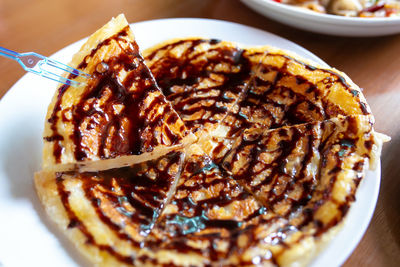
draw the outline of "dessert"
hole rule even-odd
[[[342,115],[367,115],[373,121],[370,109],[360,89],[343,73],[331,68],[325,68],[317,64],[301,58],[294,54],[268,46],[252,48],[236,48],[239,60],[249,66],[244,72],[231,73],[228,71],[239,69],[236,62],[232,60],[225,60],[222,64],[217,64],[211,60],[201,64],[196,61],[199,53],[203,59],[208,55],[218,58],[226,58],[227,48],[231,49],[236,46],[223,41],[217,50],[214,46],[203,46],[200,54],[193,44],[207,44],[212,41],[196,38],[187,39],[173,40],[143,51],[146,61],[161,89],[183,120],[186,125],[190,130],[194,122],[201,125],[194,128],[197,129],[203,126],[204,130],[195,132],[199,138],[198,142],[201,147],[215,162],[219,163],[231,147],[233,141],[240,136],[243,130],[253,128],[278,128],[289,125],[293,125],[316,121],[322,121]],[[209,82],[192,85],[192,81],[198,78],[202,81],[201,72],[213,77],[219,77],[227,84],[217,84]],[[185,53],[176,60],[170,59],[178,51],[182,51],[181,47],[196,53]],[[236,93],[232,93],[232,83],[241,85],[243,89]],[[223,65],[223,70],[213,70],[215,65]],[[155,60],[153,56],[161,53],[162,57]],[[195,79],[185,72],[188,68]],[[227,105],[227,100],[233,104]],[[197,91],[192,88],[200,87]]]
[[[182,121],[162,94],[139,52],[138,46],[124,16],[118,16],[92,35],[72,60],[70,65],[91,75],[91,79],[85,81],[77,78],[82,84],[77,87],[63,85],[56,91],[47,113],[44,133],[43,168],[47,170],[64,171],[76,169],[83,171],[94,171],[126,166],[154,158],[176,148],[175,147],[194,140],[194,136],[187,131]]]
[[[309,215],[301,214],[312,210],[316,217],[312,221],[319,221],[323,224],[327,224],[332,219],[339,222],[342,216],[346,213],[353,199],[347,198],[349,193],[355,191],[362,175],[368,167],[369,162],[374,163],[377,159],[364,157],[367,155],[375,156],[371,152],[372,146],[378,144],[372,132],[371,123],[366,116],[337,117],[336,118],[324,121],[284,127],[277,129],[261,131],[257,129],[246,130],[242,136],[237,140],[232,149],[221,165],[241,184],[249,191],[254,192],[255,196],[267,207],[278,214],[296,221]],[[319,211],[326,206],[330,206],[330,211]],[[318,218],[319,214],[329,214],[329,216]]]
[[[77,248],[95,265],[110,266],[131,264],[135,263],[135,257],[141,249],[141,245],[148,231],[152,226],[170,197],[173,188],[177,182],[182,155],[172,152],[159,159],[145,163],[137,164],[132,167],[127,167],[91,173],[43,171],[35,174],[36,188],[41,201],[45,206],[48,214],[74,243]]]
[[[92,36],[73,61],[83,70],[91,74],[93,78],[83,88],[59,90],[49,108],[44,137],[45,143],[43,170],[35,174],[35,185],[40,199],[49,215],[76,246],[94,265],[103,266],[306,266],[341,227],[367,169],[373,168],[379,159],[381,144],[389,138],[373,131],[374,118],[360,89],[344,74],[334,69],[325,68],[291,53],[267,46],[257,47],[243,47],[231,42],[199,38],[185,38],[166,41],[143,52],[143,59],[124,18],[118,17]],[[105,43],[104,53],[96,56]]]

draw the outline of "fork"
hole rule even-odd
[[[78,86],[82,83],[69,78],[63,77],[55,72],[62,70],[75,76],[79,76],[88,79],[91,77],[90,75],[57,61],[33,52],[23,53],[18,53],[0,46],[0,55],[15,60],[27,71],[49,79],[68,85],[74,86]]]

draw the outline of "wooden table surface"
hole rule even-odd
[[[297,30],[270,20],[254,12],[238,1],[234,0],[117,0],[110,1],[102,0],[82,0],[78,1],[64,0],[0,0],[0,45],[16,51],[24,52],[33,51],[48,56],[69,44],[89,35],[114,16],[124,12],[130,23],[146,20],[175,17],[195,17],[210,18],[231,21],[259,28],[288,39],[306,48],[321,58],[330,65],[345,72],[363,89],[376,118],[376,129],[391,136],[392,141],[384,146],[382,160],[382,180],[379,198],[373,218],[365,235],[344,266],[400,266],[400,178],[400,125],[396,125],[400,111],[400,35],[370,38],[349,38],[320,35]],[[9,89],[24,73],[17,63],[5,58],[0,58],[0,98],[4,95]]]

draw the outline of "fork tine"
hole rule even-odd
[[[79,70],[71,67],[60,62],[47,58],[43,64],[49,65],[50,66],[67,72],[72,74],[86,78],[90,78],[91,77],[90,75]]]
[[[49,79],[65,84],[69,85],[76,86],[80,85],[81,83],[74,80],[69,79],[64,77],[45,70],[44,69],[40,75]]]

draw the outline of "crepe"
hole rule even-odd
[[[80,78],[74,78],[83,84],[77,87],[63,85],[58,88],[49,106],[47,114],[44,133],[43,168],[47,170],[64,171],[79,169],[83,171],[94,171],[126,166],[162,156],[176,147],[194,140],[194,136],[187,131],[182,121],[162,94],[139,52],[138,46],[124,16],[120,15],[94,33],[74,56],[70,65],[91,75],[91,79],[85,81]]]
[[[268,46],[252,47],[240,46],[230,42],[197,38],[189,38],[167,41],[144,51],[146,62],[161,88],[189,129],[205,129],[197,133],[201,147],[215,162],[220,162],[230,148],[233,141],[247,128],[278,128],[284,126],[324,120],[342,115],[365,115],[373,118],[369,107],[360,89],[343,73],[334,69],[321,66],[292,53]]]
[[[215,39],[188,38],[186,39],[173,39],[161,43],[144,51],[145,60],[162,90],[184,122],[186,127],[191,130],[200,139],[199,144],[215,161],[216,156],[211,153],[209,146],[213,146],[211,139],[219,136],[221,141],[228,136],[225,132],[222,136],[219,132],[221,123],[225,121],[229,113],[237,106],[238,102],[247,91],[260,66],[260,61],[265,55],[265,50],[258,48],[243,48],[234,43]],[[226,144],[221,144],[214,150],[221,154],[225,153]]]
[[[224,160],[222,165],[237,181],[254,194],[263,203],[275,212],[283,216],[293,218],[292,213],[297,213],[302,209],[309,209],[316,213],[314,220],[319,220],[324,224],[329,224],[332,218],[339,222],[345,214],[354,198],[349,198],[349,195],[354,195],[357,187],[370,162],[373,164],[379,156],[374,148],[380,145],[374,134],[368,116],[351,116],[331,119],[324,121],[284,127],[277,129],[262,131],[248,130],[237,140],[232,149]],[[324,207],[329,207],[329,211],[323,211]]]
[[[94,264],[100,266],[130,265],[135,263],[136,258],[149,231],[153,226],[160,213],[170,198],[178,179],[183,158],[181,153],[173,152],[156,160],[134,165],[134,166],[100,172],[81,173],[77,172],[57,173],[49,171],[43,171],[35,174],[35,185],[41,201],[50,217],[76,246],[82,254]]]
[[[344,74],[334,69],[323,67],[291,53],[268,46],[246,47],[230,42],[212,39],[190,38],[168,40],[144,51],[146,66],[125,20],[118,18],[124,27],[115,27],[114,20],[93,35],[72,62],[85,62],[79,67],[92,75],[92,80],[81,88],[61,87],[50,104],[45,130],[44,169],[35,175],[35,185],[40,199],[49,215],[76,246],[78,250],[96,266],[306,266],[340,230],[367,170],[374,168],[379,160],[382,144],[390,138],[375,132],[373,115],[360,89]],[[99,57],[96,51],[105,44],[109,47]],[[107,61],[105,74],[100,74],[102,63],[95,62]],[[130,123],[135,121],[134,127],[123,127],[125,119]],[[108,84],[109,74],[114,82],[124,86]],[[99,111],[108,119],[102,123]],[[83,105],[73,99],[84,99]],[[81,95],[76,90],[91,92]],[[92,91],[99,84],[101,91]],[[131,101],[124,90],[136,100]],[[80,124],[72,124],[79,117]],[[73,121],[68,115],[78,116]],[[74,142],[79,135],[79,143]]]

